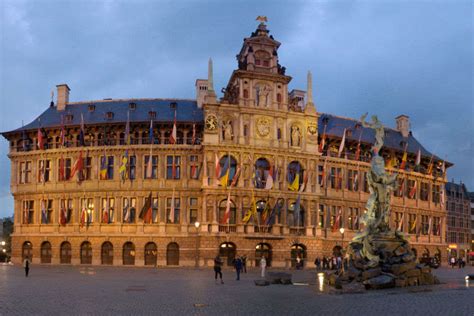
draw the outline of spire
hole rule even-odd
[[[208,67],[208,91],[210,92],[214,92],[213,83],[213,67],[212,60],[213,59],[209,58]]]
[[[313,98],[312,81],[312,75],[310,71],[308,71],[307,78],[307,101],[305,109],[305,113],[312,114],[316,114],[316,110],[315,106],[313,102]]]

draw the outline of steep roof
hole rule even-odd
[[[460,184],[452,182],[447,182],[445,185],[446,190],[448,191],[459,192],[463,192],[464,196],[464,199],[469,199],[469,194],[466,187],[464,183],[460,183]]]

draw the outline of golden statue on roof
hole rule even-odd
[[[260,23],[268,22],[267,16],[263,16],[259,15],[256,19],[256,20],[262,22]]]

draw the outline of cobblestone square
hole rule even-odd
[[[25,278],[23,269],[17,266],[0,266],[0,315],[157,315],[367,315],[474,315],[474,284],[465,282],[464,277],[467,273],[474,273],[474,268],[456,269],[442,268],[434,271],[443,284],[436,286],[385,290],[360,294],[346,294],[342,295],[320,291],[315,270],[292,271],[294,285],[272,285],[265,287],[254,286],[254,280],[259,278],[259,270],[251,269],[248,274],[243,274],[240,281],[236,281],[234,270],[224,270],[224,284],[215,284],[213,271],[209,269],[160,268],[156,269],[135,268],[66,266],[33,266],[29,277]]]

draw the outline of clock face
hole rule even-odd
[[[210,114],[206,117],[205,122],[205,128],[210,131],[215,131],[217,128],[217,118],[214,114]]]

